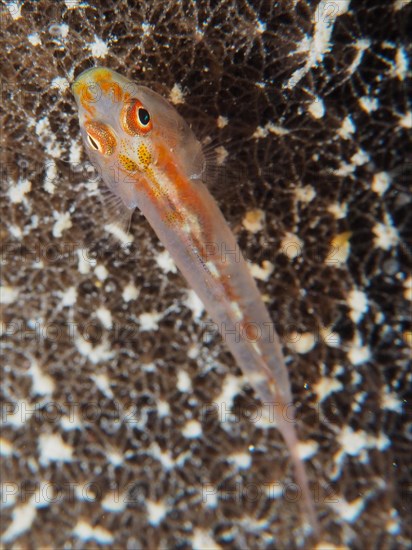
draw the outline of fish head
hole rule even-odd
[[[102,67],[96,67],[82,72],[71,87],[78,107],[79,120],[82,137],[88,156],[108,186],[130,209],[138,205],[136,187],[141,177],[145,177],[152,172],[154,167],[159,167],[164,170],[172,165],[189,178],[202,172],[204,160],[201,146],[188,125],[171,104],[161,96],[147,87],[139,85],[110,69]]]

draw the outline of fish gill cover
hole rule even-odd
[[[341,0],[314,2],[221,2],[3,2],[1,6],[1,109],[2,411],[0,448],[2,455],[2,542],[5,547],[112,548],[298,548],[317,544],[303,526],[286,446],[270,424],[195,296],[185,284],[145,220],[136,212],[128,235],[108,224],[99,197],[99,181],[83,151],[71,82],[85,68],[104,64],[168,97],[204,142],[214,144],[219,171],[212,188],[249,262],[285,348],[297,410],[297,427],[322,529],[320,546],[403,548],[410,542],[410,437],[407,431],[410,402],[411,278],[410,269],[410,106],[408,100],[410,49],[405,30],[412,4],[406,1],[364,3]]]

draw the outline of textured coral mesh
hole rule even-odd
[[[212,188],[249,262],[285,347],[297,412],[297,427],[325,542],[357,548],[395,548],[408,544],[408,440],[406,430],[408,342],[411,338],[410,313],[411,283],[406,216],[410,215],[408,137],[411,120],[406,98],[410,54],[404,30],[411,7],[409,2],[377,2],[367,10],[361,2],[207,2],[9,2],[1,7],[2,158],[1,201],[2,273],[2,481],[4,490],[1,528],[4,546],[71,548],[274,548],[311,547],[293,491],[293,472],[284,442],[265,420],[249,386],[145,220],[135,212],[128,236],[110,226],[108,214],[103,214],[99,178],[91,171],[81,141],[75,103],[68,84],[83,70],[98,64],[107,66],[167,96],[214,153],[219,167]]]

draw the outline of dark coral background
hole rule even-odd
[[[222,1],[16,2],[2,3],[1,22],[2,145],[1,214],[2,260],[2,528],[4,548],[281,548],[314,547],[293,497],[269,498],[263,488],[274,479],[287,488],[293,481],[287,450],[278,433],[242,415],[228,424],[207,408],[234,379],[243,385],[235,363],[217,336],[205,342],[206,316],[194,315],[183,278],[157,264],[162,248],[145,220],[136,212],[130,227],[133,242],[126,246],[107,230],[98,194],[88,182],[89,166],[81,144],[75,104],[68,84],[85,68],[103,64],[168,96],[182,97],[177,107],[202,139],[227,150],[228,158],[211,186],[249,261],[275,268],[258,282],[284,343],[298,412],[298,435],[315,451],[306,461],[322,529],[321,543],[363,548],[404,548],[410,539],[410,436],[408,432],[408,359],[410,355],[410,256],[408,244],[411,115],[407,101],[409,52],[405,32],[412,5],[407,2],[264,2]],[[254,412],[257,402],[246,384],[226,406]],[[242,222],[248,212],[258,209],[266,214],[261,230],[248,231]],[[313,56],[322,29],[331,31],[329,43]],[[156,312],[158,325],[146,330],[141,315]],[[124,288],[135,288],[138,298],[126,301]],[[296,255],[290,254],[290,234],[295,236]],[[117,506],[108,505],[110,494],[119,495]],[[199,430],[198,437],[188,437],[188,426]],[[215,501],[203,498],[212,486]]]

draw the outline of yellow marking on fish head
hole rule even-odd
[[[118,156],[119,162],[122,167],[128,172],[136,172],[138,169],[138,165],[131,159],[126,155],[125,155],[121,153]]]
[[[79,104],[86,111],[89,116],[94,117],[96,113],[95,105],[94,107],[93,102],[94,97],[90,89],[89,84],[82,79],[77,79],[74,83],[72,87],[73,92]]]
[[[147,144],[141,143],[138,148],[137,151],[138,158],[141,165],[144,169],[147,169],[150,165],[152,161],[152,157],[151,153],[146,145]]]

